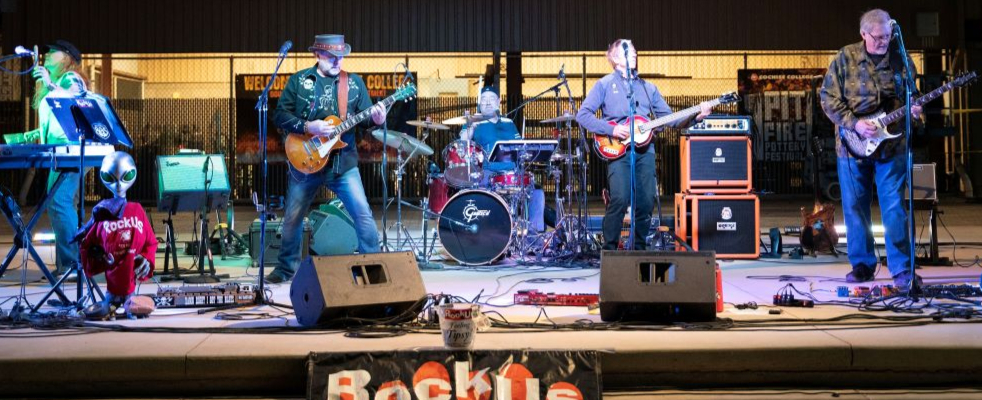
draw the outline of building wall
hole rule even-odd
[[[956,48],[963,22],[958,10],[964,0],[896,0],[886,3],[867,0],[762,0],[744,1],[722,0],[623,0],[615,3],[583,0],[503,0],[486,2],[445,0],[205,0],[134,1],[118,0],[12,0],[4,2],[3,30],[5,42],[21,44],[43,43],[59,38],[69,39],[87,53],[269,52],[279,48],[285,39],[295,41],[294,51],[303,51],[317,33],[336,32],[345,33],[358,52],[461,52],[602,50],[616,37],[632,37],[641,48],[652,50],[832,50],[857,39],[858,18],[865,9],[886,5],[904,28],[911,49]],[[940,30],[938,37],[921,37],[914,31],[917,13],[937,13]]]

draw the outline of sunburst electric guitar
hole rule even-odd
[[[371,116],[371,109],[369,108],[349,117],[343,121],[338,116],[330,116],[324,119],[330,125],[336,127],[335,132],[329,136],[318,136],[307,134],[288,134],[285,144],[285,150],[288,161],[296,170],[308,174],[318,172],[326,166],[333,151],[344,148],[348,145],[340,139],[343,134]],[[395,102],[412,98],[416,93],[416,88],[414,84],[408,83],[397,89],[395,93],[378,102],[388,108]]]
[[[902,119],[905,115],[905,108],[900,108],[889,113],[883,112],[872,115],[863,116],[863,119],[874,124],[878,131],[871,137],[866,137],[851,129],[840,127],[839,132],[842,143],[855,158],[867,158],[873,156],[880,148],[883,143],[901,137],[904,132],[892,133],[887,129],[894,123]],[[960,75],[951,81],[924,95],[912,101],[912,105],[923,105],[937,98],[956,87],[961,87],[975,80],[977,74],[973,71]]]
[[[712,107],[723,104],[731,103],[739,100],[739,96],[734,92],[724,94],[715,100],[704,102],[680,111],[651,120],[639,115],[635,116],[634,123],[635,131],[634,135],[636,146],[646,146],[652,140],[654,131],[658,128],[699,114],[704,103]],[[595,148],[599,155],[608,160],[618,159],[624,155],[631,143],[630,138],[619,140],[611,136],[601,135],[594,135],[595,143]],[[610,125],[617,127],[617,122],[609,121]],[[628,125],[627,121],[619,125]]]

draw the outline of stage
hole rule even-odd
[[[496,327],[477,335],[475,350],[534,349],[597,350],[601,355],[604,393],[616,398],[642,398],[653,390],[732,388],[811,388],[818,397],[827,392],[815,388],[852,389],[881,389],[978,386],[982,364],[982,329],[976,305],[974,317],[931,318],[938,308],[924,308],[921,313],[859,311],[856,305],[824,303],[849,301],[836,295],[837,286],[857,287],[842,280],[850,268],[845,256],[822,255],[791,261],[786,254],[780,260],[720,260],[725,308],[716,322],[666,325],[602,324],[598,312],[582,307],[511,306],[515,291],[527,289],[559,293],[598,293],[600,263],[506,263],[488,267],[463,267],[447,261],[442,269],[422,270],[426,292],[450,294],[467,299],[478,298],[494,319],[511,323],[512,328]],[[147,319],[101,322],[58,329],[32,329],[5,325],[0,342],[0,390],[6,396],[80,397],[85,396],[304,396],[307,377],[306,360],[310,352],[359,352],[443,349],[441,335],[433,325],[407,328],[400,336],[379,338],[352,337],[343,330],[291,330],[298,325],[289,310],[272,307],[248,307],[198,315],[197,309],[160,309]],[[940,230],[941,255],[953,257],[950,232],[959,244],[954,255],[961,264],[973,264],[980,252],[982,215],[979,206],[954,197],[941,200],[945,229]],[[800,225],[799,207],[812,205],[810,199],[765,199],[761,201],[760,229]],[[977,264],[970,267],[922,267],[918,272],[928,284],[969,283],[978,286],[981,270]],[[772,296],[789,283],[820,301],[814,308],[771,307]],[[219,272],[229,274],[232,281],[254,283],[257,272],[247,255],[236,259],[215,259]],[[2,279],[0,302],[17,297],[22,288],[20,253]],[[48,288],[31,266],[25,275],[33,282],[23,287],[30,302],[37,302]],[[194,222],[190,215],[178,215],[175,224],[180,240],[189,240]],[[236,231],[244,232],[256,213],[245,208],[236,208]],[[289,304],[289,284],[269,285],[272,301]],[[407,230],[417,236],[420,221],[418,212],[406,211]],[[53,262],[53,246],[45,243],[37,247],[44,260]],[[10,228],[4,225],[1,238],[5,254],[12,244]],[[862,286],[893,283],[887,271],[881,268],[876,281]],[[158,284],[148,282],[139,287],[140,293],[156,293]],[[158,236],[163,236],[160,213],[152,214]],[[795,244],[794,236],[784,236],[786,253]],[[191,256],[180,256],[181,268],[191,266]],[[736,309],[752,301],[760,306],[755,309]],[[670,198],[663,204],[665,214],[673,212]],[[156,268],[162,269],[162,245]],[[8,313],[13,300],[0,305]],[[393,223],[394,211],[390,210],[388,224]],[[970,398],[979,392],[960,393]],[[674,392],[659,392],[670,399]],[[924,226],[920,213],[916,225]],[[597,213],[603,205],[592,204]]]

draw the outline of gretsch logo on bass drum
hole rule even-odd
[[[492,211],[485,209],[481,209],[476,205],[475,205],[473,200],[467,200],[468,204],[464,208],[462,213],[465,221],[469,223],[476,219],[481,218],[488,217]]]

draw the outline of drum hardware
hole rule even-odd
[[[539,122],[544,123],[561,123],[570,122],[575,120],[575,115],[568,112],[564,112],[563,115],[553,118],[542,120]]]
[[[406,166],[416,154],[433,155],[433,150],[423,142],[428,137],[429,131],[424,129],[422,141],[401,132],[378,130],[371,132],[375,138],[381,141],[387,146],[396,149],[397,158],[395,198],[397,214],[397,220],[391,228],[396,228],[396,246],[395,251],[401,251],[407,242],[414,253],[418,253],[417,246],[403,223],[402,210],[403,201],[402,196],[403,189],[402,182]],[[392,201],[383,208],[383,213],[386,213]],[[403,152],[408,152],[408,156],[403,159]],[[407,239],[402,240],[403,233]],[[387,230],[391,227],[385,227]]]
[[[446,125],[432,121],[430,117],[428,117],[424,120],[415,120],[406,122],[408,125],[417,127],[422,128],[425,130],[448,130],[451,128]]]
[[[525,262],[529,253],[535,253],[536,261],[540,261],[545,248],[541,244],[544,232],[539,229],[531,229],[533,222],[529,220],[530,205],[529,201],[534,191],[534,182],[527,170],[532,163],[539,163],[548,162],[558,145],[558,140],[519,140],[504,140],[496,142],[491,152],[488,160],[492,162],[514,162],[516,167],[514,171],[507,171],[497,175],[500,181],[505,181],[496,188],[503,188],[502,192],[510,195],[509,199],[511,214],[516,217],[513,222],[514,226],[513,252],[518,254],[520,262]],[[544,231],[543,225],[540,229]]]

